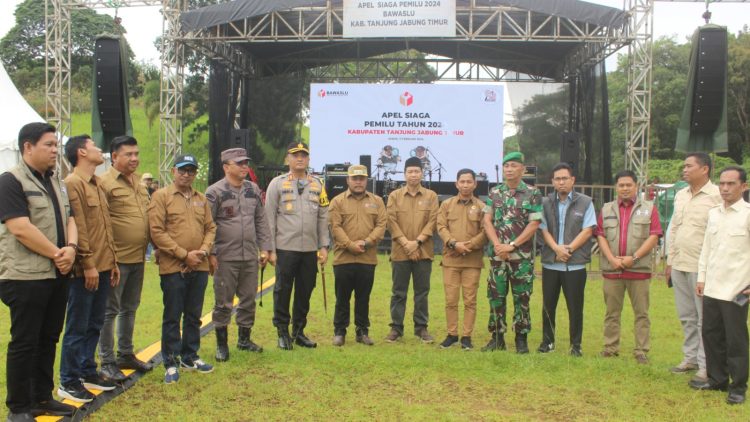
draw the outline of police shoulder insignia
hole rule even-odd
[[[321,187],[321,192],[319,196],[319,205],[323,207],[325,207],[329,206],[330,202],[327,195],[325,188],[322,184]]]

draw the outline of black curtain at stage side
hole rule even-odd
[[[584,184],[612,184],[612,166],[611,139],[609,127],[609,119],[608,94],[605,61],[582,69],[569,83],[568,131],[577,134],[580,148],[579,169],[577,176],[578,182]]]
[[[227,148],[234,124],[238,100],[240,79],[231,72],[219,60],[212,60],[210,66],[209,91],[209,166],[208,181],[210,185],[223,178],[223,170],[220,155],[222,150]]]

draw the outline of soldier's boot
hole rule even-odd
[[[515,341],[516,349],[517,354],[528,354],[529,350],[527,340],[527,334],[523,333],[516,333]]]
[[[506,346],[503,333],[493,333],[490,341],[480,350],[484,352],[499,350],[506,350]]]
[[[216,333],[217,347],[215,357],[216,362],[224,362],[228,361],[230,356],[229,352],[228,343],[228,332],[227,327],[216,327],[215,332]]]
[[[278,337],[278,347],[283,350],[293,350],[293,341],[289,333],[288,327],[277,327]]]
[[[239,350],[246,351],[257,352],[259,353],[263,351],[263,348],[255,343],[250,339],[251,329],[248,327],[238,327],[238,338],[237,347]]]

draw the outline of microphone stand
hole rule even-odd
[[[442,182],[442,172],[444,169],[443,165],[430,149],[428,147],[427,152],[434,160],[438,165],[434,170],[437,170],[438,174],[438,182]],[[433,170],[431,167],[430,176],[430,178]]]

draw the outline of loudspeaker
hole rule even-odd
[[[535,166],[526,166],[525,171],[522,177],[522,180],[528,185],[529,185],[533,186],[537,184],[537,167]]]
[[[708,135],[716,130],[720,121],[722,109],[725,102],[725,92],[728,56],[728,49],[727,32],[725,27],[711,27],[699,28],[697,61],[695,65],[695,72],[691,118],[691,132]]]
[[[326,191],[329,199],[332,199],[339,194],[346,191],[348,189],[347,182],[347,175],[334,175],[328,174],[325,179]]]
[[[96,89],[96,100],[98,105],[99,117],[102,131],[109,134],[122,135],[126,132],[124,101],[123,82],[123,78],[119,39],[107,38],[98,38],[95,43],[94,60],[94,66]]]
[[[367,174],[372,177],[371,166],[371,155],[360,155],[359,159],[359,163],[360,165],[364,165],[367,169]]]
[[[232,129],[231,131],[229,143],[226,149],[233,148],[244,148],[250,155],[250,129]]]
[[[561,135],[560,161],[569,164],[577,174],[579,167],[579,159],[580,145],[578,135],[576,132],[563,132]]]

